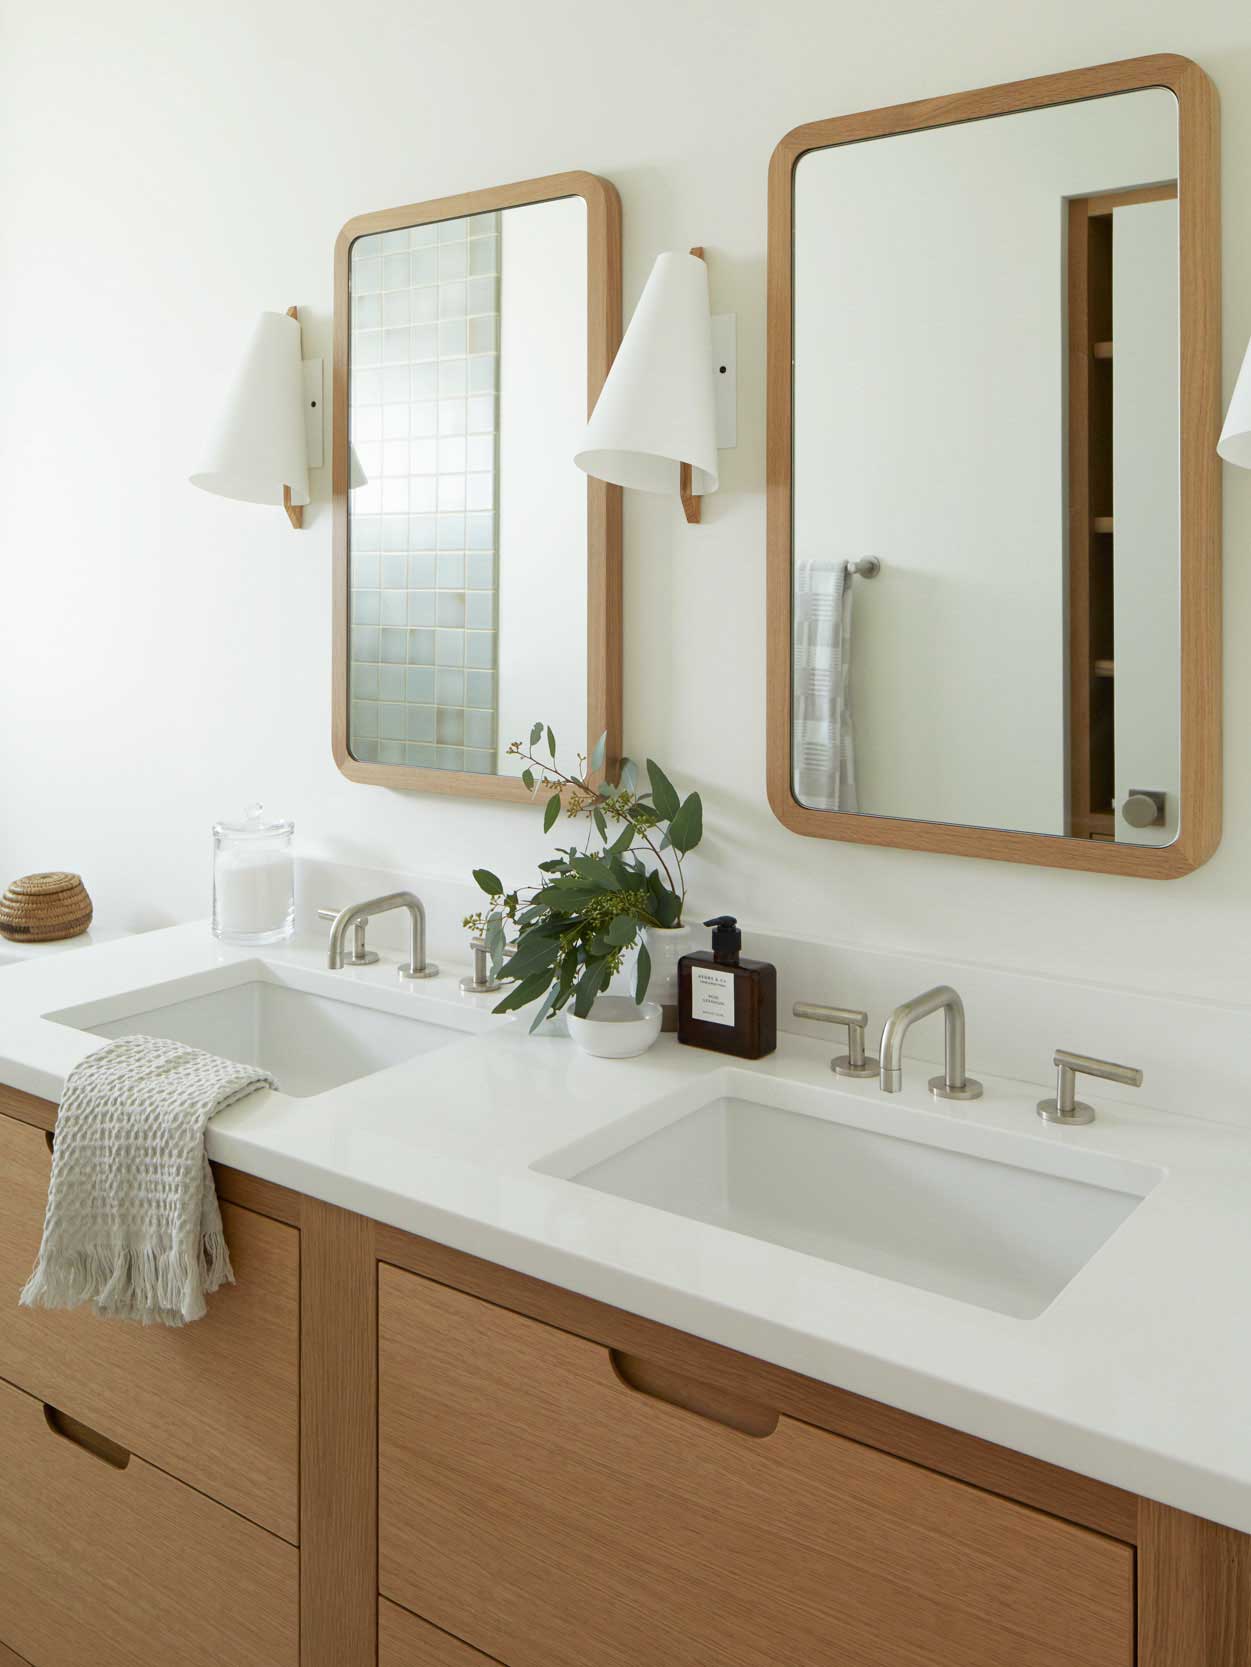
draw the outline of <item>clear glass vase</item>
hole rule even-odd
[[[671,928],[644,926],[643,937],[651,962],[651,974],[647,991],[647,999],[659,1003],[663,1010],[663,1028],[667,1033],[677,1029],[678,982],[678,960],[700,946],[702,941],[696,930],[686,924]]]

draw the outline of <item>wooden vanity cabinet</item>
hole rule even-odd
[[[226,1170],[216,1176],[237,1283],[215,1294],[205,1321],[178,1329],[103,1321],[88,1310],[28,1310],[16,1303],[38,1251],[47,1195],[55,1106],[0,1086],[0,1667],[259,1667],[300,1667],[299,1451],[300,1199]]]
[[[380,1599],[378,1615],[378,1667],[499,1667],[490,1658],[386,1599]],[[0,1667],[7,1667],[1,1658]]]
[[[642,1661],[696,1667],[712,1661],[752,1667],[823,1663],[885,1667],[940,1658],[972,1667],[1129,1667],[1134,1659],[1134,1548],[789,1417],[727,1398],[698,1409],[672,1403],[604,1346],[385,1265],[379,1281],[379,1572],[383,1595],[512,1667],[637,1667]]]
[[[294,1548],[122,1448],[83,1444],[79,1431],[51,1419],[39,1399],[0,1382],[0,1473],[5,1491],[0,1516],[0,1637],[34,1667],[196,1667],[298,1667],[298,1554]]]
[[[213,1297],[207,1320],[179,1331],[109,1324],[84,1313],[29,1314],[12,1302],[33,1261],[43,1212],[53,1106],[0,1087],[0,1334],[0,1667],[434,1667],[1251,1667],[1251,1537],[226,1169],[216,1174],[240,1284]]]
[[[88,1309],[51,1311],[18,1307],[16,1299],[35,1262],[41,1235],[51,1161],[46,1130],[7,1116],[0,1119],[0,1377],[79,1420],[288,1541],[298,1541],[299,1230],[227,1201],[221,1210],[237,1281],[213,1296],[211,1322],[175,1328],[102,1322]]]

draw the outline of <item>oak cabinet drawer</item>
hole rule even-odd
[[[630,1386],[604,1347],[393,1268],[380,1272],[380,1586],[386,1597],[513,1667],[636,1667],[647,1661],[678,1667],[905,1667],[949,1661],[964,1667],[1130,1667],[1134,1653],[1134,1554],[1132,1548],[787,1417],[745,1418],[739,1427],[685,1408]]]
[[[99,1320],[90,1310],[52,1311],[19,1308],[16,1299],[33,1266],[40,1242],[51,1160],[43,1131],[0,1115],[0,1376],[93,1427],[107,1431],[130,1450],[293,1543],[298,1537],[299,1232],[248,1210],[223,1203],[223,1219],[237,1282],[212,1295],[206,1318],[180,1329]]]
[[[0,1383],[0,1471],[5,1489],[0,1517],[0,1639],[34,1667],[195,1667],[298,1667],[298,1553],[293,1547],[118,1447],[105,1458],[81,1444],[84,1435],[65,1420],[56,1428],[40,1400]]]
[[[378,1667],[499,1667],[498,1663],[383,1598],[379,1603],[379,1632]]]

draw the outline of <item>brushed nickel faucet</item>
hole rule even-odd
[[[427,961],[425,952],[426,922],[424,906],[416,895],[408,891],[399,891],[345,907],[335,916],[329,935],[327,965],[331,970],[341,969],[345,963],[345,941],[348,930],[357,928],[374,916],[396,909],[403,909],[408,913],[410,921],[410,957],[407,964],[401,964],[398,970],[400,978],[419,979],[433,977],[439,972],[436,964]],[[357,937],[357,949],[364,950],[364,939],[362,930]],[[353,964],[362,964],[353,957]]]
[[[902,1086],[902,1051],[904,1038],[913,1023],[939,1011],[944,1013],[945,1039],[945,1074],[929,1079],[929,1091],[935,1098],[968,1101],[983,1096],[983,1084],[965,1075],[966,1035],[965,1011],[962,1000],[953,987],[943,985],[933,988],[896,1008],[885,1022],[880,1043],[880,1087],[883,1092],[898,1093]]]

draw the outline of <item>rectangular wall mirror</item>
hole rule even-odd
[[[514,799],[528,798],[509,746],[541,718],[585,752],[607,731],[609,758],[616,756],[620,717],[620,491],[579,472],[572,459],[620,337],[620,206],[613,186],[589,174],[573,173],[358,217],[343,228],[336,250],[334,418],[335,584],[332,736],[336,761],[350,779],[373,784]]]
[[[1156,57],[811,125],[786,137],[774,158],[770,210],[770,794],[780,819],[802,834],[1169,878],[1206,859],[1219,837],[1219,243],[1214,93],[1188,61]]]

